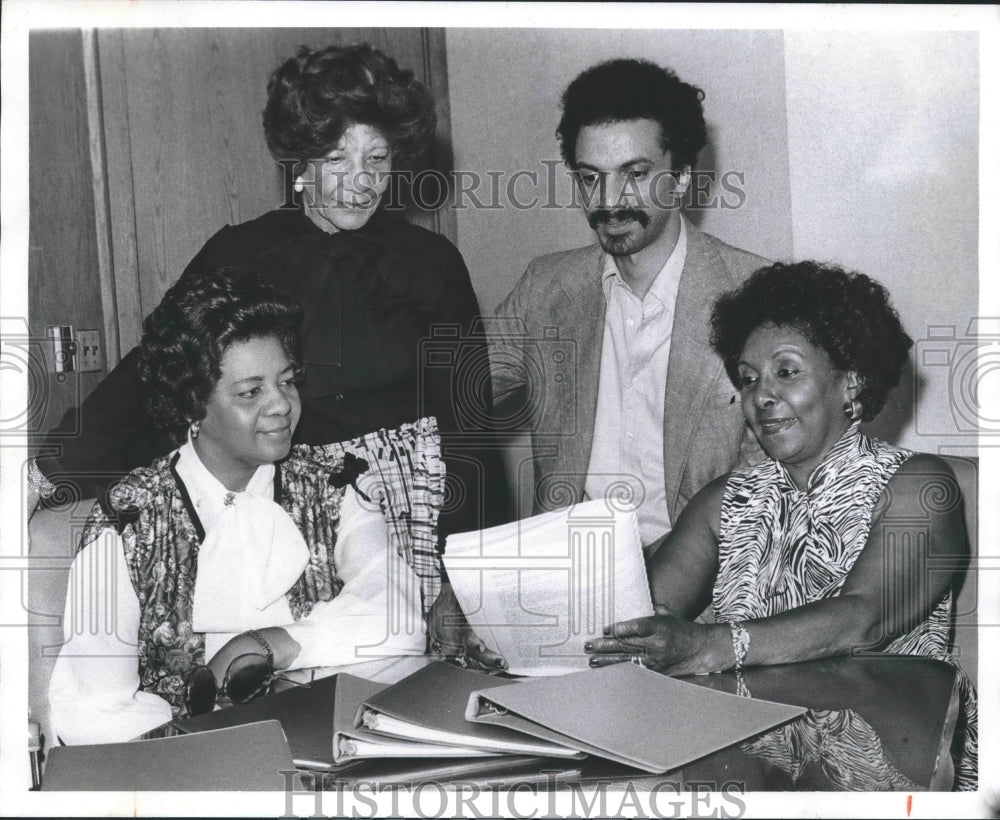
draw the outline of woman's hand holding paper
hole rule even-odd
[[[457,658],[460,664],[469,668],[490,671],[501,671],[507,669],[507,662],[503,657],[488,648],[469,625],[450,585],[445,583],[429,614],[429,625],[432,655]]]

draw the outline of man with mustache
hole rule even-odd
[[[563,158],[575,176],[585,213],[599,244],[536,258],[498,310],[491,350],[494,397],[501,414],[510,419],[530,413],[535,474],[534,512],[609,494],[639,504],[640,537],[647,547],[666,533],[688,500],[714,477],[761,458],[759,448],[745,427],[722,365],[708,345],[711,302],[768,261],[698,231],[682,214],[680,205],[691,182],[692,168],[707,139],[700,91],[652,62],[624,59],[598,64],[583,72],[566,88],[558,131]]]

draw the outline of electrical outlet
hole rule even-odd
[[[104,367],[104,355],[100,332],[96,330],[79,330],[76,334],[77,365],[79,372],[102,371]]]

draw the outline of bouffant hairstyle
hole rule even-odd
[[[292,299],[272,286],[260,281],[253,272],[244,268],[227,267],[186,274],[168,290],[159,304],[144,321],[144,332],[139,351],[139,375],[144,391],[147,412],[155,425],[178,441],[183,441],[189,422],[204,418],[206,404],[221,375],[221,362],[226,349],[234,343],[261,337],[277,337],[293,363],[298,363],[298,329],[301,319],[300,309]]]
[[[331,46],[319,51],[300,46],[296,56],[287,60],[272,73],[268,85],[268,99],[263,114],[263,123],[268,147],[275,160],[296,160],[295,174],[301,173],[307,160],[321,158],[334,148],[351,124],[364,124],[376,129],[389,141],[395,162],[404,163],[418,157],[425,149],[435,129],[436,119],[433,99],[425,86],[415,78],[412,71],[401,69],[394,59],[367,44]]]
[[[704,93],[696,87],[683,82],[671,71],[646,60],[619,59],[598,64],[584,71],[571,82],[562,96],[563,113],[556,133],[560,140],[563,159],[572,169],[576,164],[576,146],[580,129],[584,126],[650,118],[659,124],[661,132],[661,145],[664,151],[670,151],[674,170],[681,170],[686,166],[694,166],[698,154],[708,141],[702,105]]]
[[[869,422],[882,410],[891,390],[897,385],[913,341],[904,330],[883,285],[865,275],[810,261],[794,264],[775,264],[758,270],[738,288],[721,296],[715,303],[711,321],[712,331],[711,344],[723,361],[729,378],[739,388],[738,363],[747,340],[757,328],[767,325],[793,327],[812,344],[824,351],[839,372],[857,372],[861,385],[857,398],[862,407],[862,419]]]

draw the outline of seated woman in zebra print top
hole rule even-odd
[[[863,649],[949,659],[947,652],[951,613],[951,577],[930,570],[930,563],[959,561],[968,554],[961,495],[951,469],[938,457],[900,449],[861,433],[860,424],[875,417],[898,381],[912,344],[881,285],[866,276],[808,262],[762,268],[736,290],[719,298],[713,313],[713,345],[740,394],[743,414],[769,458],[755,466],[717,478],[693,499],[649,561],[650,584],[658,615],[611,625],[605,638],[588,643],[592,666],[631,660],[674,675],[801,661]],[[956,787],[976,787],[975,693],[971,682],[960,673],[964,705],[963,749],[956,762]],[[711,603],[717,624],[694,623],[693,619]]]

